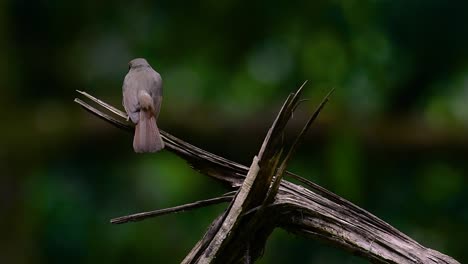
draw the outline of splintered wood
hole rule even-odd
[[[308,120],[292,145],[288,149],[282,141],[285,128],[299,102],[305,83],[295,92],[289,95],[268,132],[258,153],[254,158],[250,167],[239,164],[196,147],[161,130],[166,149],[183,158],[196,170],[225,184],[229,190],[235,189],[235,193],[230,192],[222,196],[175,207],[125,216],[113,219],[111,223],[124,223],[200,207],[222,202],[230,202],[226,210],[214,220],[202,238],[187,255],[181,263],[252,263],[261,256],[268,237],[275,228],[279,227],[298,235],[327,241],[350,252],[361,256],[375,263],[459,263],[451,257],[423,246],[372,214],[320,186],[286,170],[287,164],[301,140],[328,100],[329,93]],[[77,91],[82,95],[105,109],[107,113],[102,112],[80,99],[74,101],[91,113],[117,127],[126,131],[133,132],[133,125],[126,120],[126,114],[110,105],[84,92]],[[298,180],[302,185],[298,185],[282,179],[284,175]]]

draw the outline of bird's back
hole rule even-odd
[[[154,105],[156,106],[161,103],[158,102],[158,97],[162,97],[162,80],[159,74],[150,67],[140,67],[142,68],[131,69],[124,79],[123,90],[123,104],[125,109],[133,122],[136,123],[138,122],[138,114],[140,107],[138,100],[138,95],[141,91],[145,91],[152,97]],[[159,111],[159,108],[155,107],[154,111]]]

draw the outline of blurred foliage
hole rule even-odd
[[[136,57],[145,57],[163,76],[165,87],[160,127],[198,146],[249,165],[283,99],[306,79],[310,80],[305,93],[309,99],[295,115],[288,140],[321,98],[332,86],[337,89],[315,128],[292,161],[290,169],[347,198],[387,221],[423,244],[452,256],[463,263],[468,261],[464,240],[468,230],[468,181],[468,28],[466,22],[468,2],[427,0],[403,1],[374,0],[286,1],[139,1],[7,1],[0,1],[0,104],[2,115],[0,134],[0,233],[0,263],[140,263],[144,262],[175,263],[180,261],[201,236],[208,225],[226,206],[221,205],[132,224],[113,226],[108,223],[110,218],[140,211],[172,206],[218,195],[224,191],[216,182],[192,171],[184,161],[167,152],[150,155],[137,155],[132,152],[130,136],[89,115],[72,102],[76,89],[85,90],[117,106],[121,105],[121,84],[127,70],[127,62]],[[366,263],[361,259],[317,241],[301,238],[277,229],[268,243],[262,263]]]

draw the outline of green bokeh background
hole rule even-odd
[[[468,2],[427,0],[401,1],[378,0],[370,1],[339,0],[331,1],[92,1],[0,1],[0,111],[0,263],[178,263],[199,239],[209,224],[226,206],[222,205],[131,224],[115,226],[109,224],[109,218],[136,212],[172,206],[218,195],[225,191],[218,183],[191,170],[183,160],[166,151],[152,155],[137,155],[132,152],[131,136],[91,116],[74,103],[75,89],[84,90],[119,107],[121,102],[121,85],[130,59],[144,56],[164,78],[164,101],[159,123],[161,128],[201,148],[249,165],[284,98],[305,80],[310,80],[304,95],[309,98],[296,113],[286,138],[290,141],[315,106],[331,87],[337,88],[335,94],[293,159],[289,169],[352,201],[383,219],[423,244],[452,256],[462,263],[468,262],[465,239],[468,232],[468,19]],[[261,263],[367,263],[361,259],[325,244],[276,230],[268,243]]]

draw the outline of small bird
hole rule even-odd
[[[123,105],[128,115],[128,118],[136,125],[133,143],[133,148],[136,153],[141,153],[156,152],[164,148],[164,143],[161,137],[156,121],[159,114],[162,101],[162,79],[159,73],[154,70],[144,58],[137,58],[129,61],[129,71],[125,77],[123,84]]]

